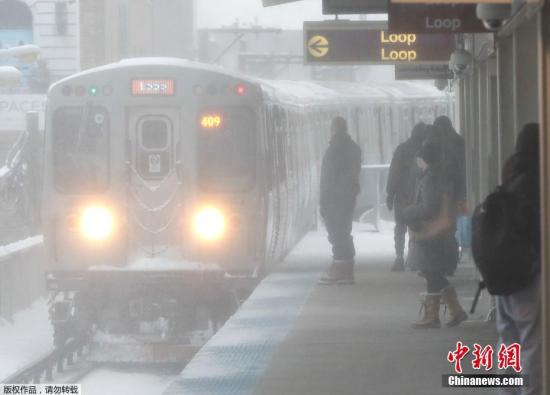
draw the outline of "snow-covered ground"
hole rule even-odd
[[[380,221],[379,226],[379,231],[375,231],[371,224],[354,222],[352,233],[357,254],[367,258],[384,258],[393,257],[395,253],[394,246],[394,236],[393,232],[394,226],[394,222]],[[299,253],[302,254],[314,254],[321,251],[325,253],[329,261],[331,257],[331,247],[327,240],[325,228],[321,227],[318,232],[308,235],[296,247],[293,251],[293,254]],[[407,246],[407,241],[404,246]]]
[[[43,235],[38,235],[31,237],[25,239],[10,243],[10,244],[0,246],[0,258],[3,258],[15,253],[21,252],[29,248],[39,245],[43,242]]]
[[[0,383],[5,378],[40,357],[51,351],[53,347],[53,329],[49,322],[47,304],[46,300],[42,299],[37,301],[28,309],[22,311],[14,315],[12,322],[0,319]]]

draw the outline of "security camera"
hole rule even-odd
[[[511,16],[512,9],[510,3],[481,3],[477,4],[476,11],[476,15],[478,19],[482,20],[485,27],[489,30],[493,31],[497,30],[502,27],[505,23]]]
[[[449,63],[449,69],[456,75],[460,75],[465,72],[472,61],[472,57],[471,53],[463,49],[456,49],[451,55]]]

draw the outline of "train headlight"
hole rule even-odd
[[[79,227],[81,234],[90,240],[98,242],[104,241],[108,239],[113,235],[115,228],[115,219],[111,210],[105,206],[99,205],[87,206],[82,212],[79,221]]]
[[[195,234],[202,240],[211,242],[219,240],[225,233],[227,224],[226,223],[226,219],[224,214],[219,208],[208,206],[200,209],[196,212],[193,218],[193,229]]]

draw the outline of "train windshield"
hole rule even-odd
[[[53,116],[53,175],[55,185],[59,192],[81,194],[101,192],[108,187],[109,179],[109,121],[107,111],[101,107],[87,106],[85,107],[72,107],[62,108],[56,111]]]
[[[220,190],[241,191],[251,188],[255,179],[255,119],[252,110],[245,108],[235,108],[222,111],[206,111],[201,114],[199,124],[198,178],[202,189],[207,190]]]

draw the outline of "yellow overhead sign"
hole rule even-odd
[[[447,63],[455,47],[454,35],[445,34],[389,33],[385,23],[373,23],[342,21],[325,21],[321,22],[304,22],[304,52],[306,64],[389,64],[412,63]]]

